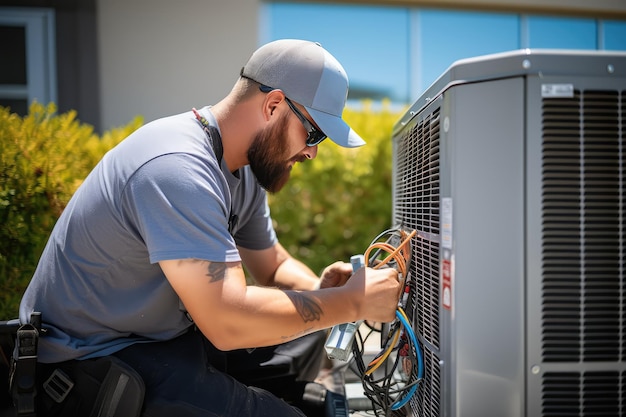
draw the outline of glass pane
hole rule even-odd
[[[28,105],[26,99],[8,99],[0,98],[0,107],[8,107],[12,113],[16,113],[21,116],[26,116],[28,112]]]
[[[626,22],[612,21],[605,21],[603,26],[604,30],[604,45],[605,49],[610,50],[626,50]]]
[[[464,12],[433,10],[425,10],[420,13],[419,42],[421,53],[419,60],[421,64],[421,89],[418,94],[422,92],[431,84],[452,64],[459,59],[519,49],[520,45],[520,22],[517,15],[494,13]]]
[[[559,18],[548,17],[529,17],[528,21],[529,43],[530,48],[571,49],[580,49],[593,50],[597,48],[597,27],[595,21],[591,19]]]
[[[12,84],[25,85],[27,82],[26,67],[26,44],[25,27],[13,26],[0,26],[0,39],[3,39],[0,43],[0,84]]]
[[[267,41],[283,38],[296,38],[318,41],[341,62],[350,78],[349,99],[359,99],[366,97],[374,99],[387,98],[400,101],[407,101],[408,85],[408,10],[404,8],[369,6],[351,6],[323,4],[268,3],[265,12],[269,20]]]

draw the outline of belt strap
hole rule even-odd
[[[31,322],[23,325],[18,328],[16,338],[16,344],[13,356],[13,364],[11,374],[11,384],[13,399],[18,417],[36,417],[36,403],[35,398],[37,393],[36,386],[37,349],[38,345],[39,334],[41,327],[41,317],[40,313],[33,313],[31,316]]]

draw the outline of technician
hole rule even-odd
[[[319,277],[292,256],[279,244],[272,225],[265,192],[278,192],[288,180],[293,165],[317,156],[318,146],[327,136],[340,146],[355,147],[366,143],[341,119],[348,91],[348,77],[339,62],[317,43],[299,40],[279,40],[262,46],[249,58],[231,92],[217,104],[147,123],[107,153],[76,191],[54,228],[20,306],[20,320],[27,323],[31,311],[40,311],[48,332],[40,340],[39,361],[50,365],[113,355],[132,366],[143,378],[146,390],[143,416],[303,416],[302,412],[266,390],[234,380],[219,358],[222,352],[275,346],[302,340],[336,324],[360,320],[384,322],[393,321],[400,288],[395,270],[362,268],[352,275],[350,263],[337,262],[327,267]],[[244,266],[256,284],[247,286]]]

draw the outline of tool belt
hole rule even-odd
[[[145,391],[143,380],[136,371],[118,358],[110,356],[85,360],[74,360],[56,364],[45,364],[37,363],[38,340],[42,332],[41,314],[33,313],[30,323],[21,325],[16,321],[0,322],[0,350],[4,364],[9,366],[9,388],[17,417],[73,417],[77,416],[94,417],[138,417],[141,412]],[[10,359],[6,358],[11,350]]]

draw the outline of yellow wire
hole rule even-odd
[[[393,350],[399,338],[400,334],[400,327],[394,333],[393,340],[388,346],[388,347],[383,354],[372,361],[370,363],[368,366],[368,370],[365,373],[366,376],[371,374],[382,365],[382,364],[388,357]]]
[[[404,311],[401,306],[398,306],[397,308],[398,312],[402,315],[405,320],[410,323],[410,321],[408,317]]]

